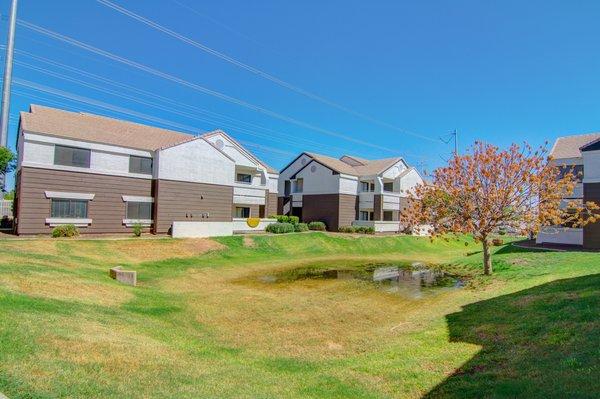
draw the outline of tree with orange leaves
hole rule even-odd
[[[477,142],[466,155],[456,156],[449,161],[447,166],[435,170],[432,183],[418,186],[409,193],[409,202],[402,215],[402,221],[408,226],[429,225],[432,237],[446,236],[450,234],[472,234],[476,241],[482,243],[484,274],[492,274],[492,267],[490,247],[492,235],[502,229],[510,229],[524,235],[539,232],[542,227],[565,225],[578,228],[598,220],[598,206],[593,203],[585,203],[572,201],[567,204],[562,199],[571,195],[577,183],[577,176],[567,168],[560,168],[551,161],[545,146],[534,151],[530,145],[511,145],[506,151],[492,145]]]

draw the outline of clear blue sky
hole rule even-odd
[[[337,156],[345,152],[368,158],[402,155],[413,165],[422,159],[429,170],[444,163],[452,148],[435,140],[457,128],[461,150],[478,138],[503,146],[525,140],[537,145],[562,135],[600,131],[600,1],[511,1],[493,2],[471,1],[320,1],[284,2],[280,1],[112,0],[117,4],[229,56],[350,109],[431,139],[427,140],[356,117],[282,87],[129,18],[93,0],[20,0],[19,18],[193,83],[343,136],[335,137],[265,115],[140,71],[18,26],[16,49],[161,95],[184,105],[176,106],[101,82],[18,53],[17,61],[131,96],[145,104],[126,99],[18,65],[14,68],[14,77],[162,119],[162,124],[14,85],[9,142],[14,146],[19,111],[26,111],[30,102],[92,112],[196,133],[220,127],[245,143],[263,160],[279,169],[303,149]],[[228,120],[191,111],[190,106],[205,109],[234,119]],[[0,0],[2,15],[8,14],[9,0]],[[6,40],[7,20],[0,23],[3,44]]]

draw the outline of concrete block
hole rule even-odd
[[[122,266],[116,266],[118,267],[111,268],[109,272],[110,277],[124,284],[136,286],[137,282],[137,271],[128,271],[122,270]]]

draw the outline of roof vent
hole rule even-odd
[[[218,149],[223,149],[224,147],[224,141],[222,139],[218,139],[215,144]]]

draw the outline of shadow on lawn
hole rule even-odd
[[[424,398],[515,398],[600,398],[600,274],[575,278],[555,281],[515,293],[467,305],[459,312],[448,315],[447,320],[451,342],[468,342],[482,346],[480,352],[427,394]]]

